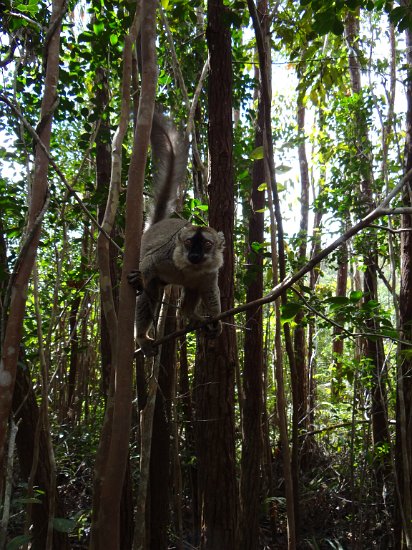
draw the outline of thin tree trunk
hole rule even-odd
[[[331,387],[331,397],[334,402],[339,402],[340,395],[342,390],[342,360],[344,348],[344,342],[342,336],[342,329],[338,327],[334,326],[333,331],[333,336],[332,347],[334,371]],[[338,259],[338,269],[336,279],[336,296],[346,296],[347,289],[348,269],[348,264],[349,260],[347,243],[344,243],[339,250]],[[341,320],[340,316],[337,314],[335,321],[340,324]]]
[[[148,512],[150,480],[150,465],[151,467],[154,416],[157,398],[158,382],[161,362],[164,357],[162,350],[152,361],[152,372],[148,384],[147,400],[144,408],[141,412],[141,437],[139,482],[136,500],[136,517],[133,547],[134,550],[144,550],[150,547],[149,539],[150,535],[148,521],[147,523]],[[162,306],[158,318],[156,333],[161,337],[165,331],[166,320],[171,291],[171,287],[167,287],[163,293]],[[166,348],[170,350],[170,348],[167,344]]]
[[[95,464],[93,490],[92,518],[90,548],[96,550],[100,548],[99,536],[101,517],[99,517],[101,506],[101,491],[110,449],[114,407],[115,370],[114,361],[117,348],[118,313],[118,301],[113,288],[112,258],[111,249],[104,234],[100,233],[98,237],[97,247],[100,281],[100,297],[104,323],[101,329],[101,339],[106,338],[106,342],[102,348],[102,361],[110,361],[110,372],[108,362],[103,367],[102,378],[107,400],[106,407]],[[136,15],[129,34],[125,39],[121,89],[121,110],[119,118],[119,123],[113,138],[112,151],[113,161],[106,159],[107,149],[98,137],[98,146],[97,183],[101,186],[105,183],[111,183],[108,187],[106,207],[104,213],[99,212],[106,233],[111,234],[113,230],[118,204],[121,182],[122,154],[122,144],[129,120],[130,102],[130,84],[132,68],[132,47],[135,40],[137,22]],[[105,94],[105,87],[103,85],[97,99],[103,104],[107,98]],[[110,177],[108,173],[110,165]]]
[[[120,289],[117,339],[113,361],[116,377],[113,414],[109,451],[101,487],[98,534],[101,549],[118,550],[120,542],[119,521],[120,503],[129,450],[129,442],[133,393],[132,384],[134,345],[135,293],[126,277],[139,263],[140,244],[138,237],[141,233],[142,223],[143,184],[153,115],[157,76],[155,45],[156,4],[142,1],[142,87],[132,155],[129,168],[126,207],[125,251]],[[134,44],[136,38],[132,35],[125,38]],[[132,32],[136,32],[137,20]]]
[[[109,116],[101,118],[99,129],[96,136],[96,189],[100,196],[106,197],[109,189],[111,178],[111,166],[110,121]],[[103,304],[101,304],[100,339],[100,346],[102,365],[102,387],[104,395],[107,399],[109,387],[112,356],[113,351],[110,346],[110,336],[108,324],[103,308]],[[108,113],[108,107],[110,96],[110,92],[107,71],[102,67],[98,67],[96,71],[96,110],[100,113]],[[112,294],[116,288],[117,277],[115,259],[115,250],[111,242],[109,245],[109,269],[112,281]],[[98,213],[98,220],[101,225],[104,218],[104,208],[99,208]],[[115,306],[118,306],[118,296],[113,295]],[[113,230],[111,235],[113,238]]]
[[[309,364],[308,375],[308,404],[309,410],[308,429],[313,431],[315,420],[316,383],[315,381],[316,365],[315,335],[316,325],[314,320],[310,320],[308,332],[308,360]],[[323,212],[320,207],[314,213],[312,244],[310,258],[314,257],[320,252],[322,243],[321,226]],[[309,280],[309,286],[314,292],[319,276],[319,266],[310,271]],[[324,129],[324,114],[321,108],[319,111],[319,129]],[[325,166],[320,167],[319,182],[325,181]],[[317,191],[318,197],[321,190],[321,182]],[[315,189],[313,189],[313,196],[315,196]]]
[[[41,221],[47,201],[48,187],[47,176],[49,160],[38,143],[35,150],[35,166],[30,198],[29,212],[27,229],[25,235],[27,245],[11,279],[10,301],[7,320],[4,331],[4,337],[2,343],[2,398],[0,402],[0,471],[2,471],[5,439],[7,434],[7,426],[11,408],[18,359],[22,334],[28,282],[33,268],[41,231]],[[61,21],[64,14],[65,0],[53,0],[47,47],[45,58],[47,62],[46,72],[41,110],[41,120],[39,136],[45,147],[49,150],[50,144],[53,114],[57,104],[56,92],[59,74]]]
[[[179,351],[180,349],[180,390],[182,413],[186,436],[185,441],[186,443],[184,451],[187,457],[195,457],[195,436],[193,410],[189,380],[189,375],[186,338],[185,337],[180,340]],[[192,523],[193,545],[200,545],[200,515],[198,481],[198,469],[196,461],[190,460],[187,477],[188,478],[192,507]]]
[[[384,448],[390,441],[387,420],[387,413],[384,351],[382,338],[373,339],[367,338],[365,348],[365,354],[373,368],[372,391],[372,420],[373,442],[377,452],[376,458],[380,455],[379,449]],[[359,43],[359,15],[349,12],[346,21],[345,33],[350,50],[348,56],[352,90],[353,94],[360,94],[362,90],[361,85],[361,69],[358,55]],[[366,267],[364,275],[364,301],[378,300],[378,282],[377,275],[378,247],[375,233],[371,232],[368,236],[368,241],[364,243],[364,263]],[[372,166],[369,160],[365,159],[360,187],[360,195],[365,212],[372,210],[374,203],[372,188]],[[367,128],[364,122],[359,117],[359,126],[358,130],[360,142],[359,150],[367,149],[370,142]],[[368,331],[374,333],[380,332],[376,318],[372,317],[367,322]],[[380,458],[376,463],[376,472],[381,484],[383,483],[383,472]],[[384,469],[387,470],[388,460],[384,458]]]
[[[48,510],[47,533],[44,550],[52,550],[53,538],[53,523],[55,515],[56,481],[56,466],[53,446],[51,438],[51,431],[48,402],[49,398],[49,365],[47,361],[44,346],[44,342],[42,324],[42,320],[40,311],[38,285],[38,274],[37,265],[35,265],[33,273],[33,288],[34,306],[36,318],[38,343],[41,374],[41,388],[40,423],[40,428],[44,433],[49,465],[49,476],[48,485],[50,489],[48,497]]]
[[[201,340],[196,367],[195,387],[197,451],[199,462],[199,482],[202,516],[202,550],[225,550],[238,547],[238,500],[235,463],[234,413],[235,334],[232,326],[224,324],[222,335],[216,340]],[[219,283],[223,310],[230,308],[233,301],[233,277],[234,273],[233,250],[234,203],[233,188],[232,137],[232,78],[230,29],[226,16],[226,8],[221,0],[208,0],[207,40],[210,57],[209,92],[209,128],[208,135],[210,159],[209,185],[210,195],[209,222],[212,227],[223,231],[226,240],[224,267],[220,272]]]
[[[34,393],[29,371],[22,357],[20,357],[20,365],[18,369],[12,407],[16,422],[20,422],[16,440],[17,451],[22,478],[28,481],[32,468],[33,457],[36,453],[35,447],[36,443],[35,436],[40,414],[35,393]],[[39,433],[37,466],[34,478],[34,485],[39,489],[45,492],[43,496],[37,497],[42,499],[42,504],[33,505],[31,513],[32,531],[32,537],[31,549],[36,550],[44,550],[46,545],[49,510],[51,470],[47,440],[48,435],[43,429]],[[69,546],[67,534],[53,531],[53,548],[64,550],[68,550]],[[62,503],[55,487],[55,516],[60,517],[65,517]]]
[[[309,213],[309,197],[310,181],[306,151],[305,136],[305,118],[306,110],[303,102],[303,98],[300,93],[298,101],[298,114],[297,112],[299,141],[298,152],[300,169],[301,191],[300,203],[301,205],[300,226],[298,238],[298,262],[300,266],[304,265],[306,261],[308,233]],[[304,322],[304,313],[301,309],[295,318],[296,326],[294,330],[294,354],[296,367],[297,385],[297,404],[298,416],[297,421],[299,428],[299,432],[305,432],[308,424],[308,405],[307,401],[308,391],[308,373],[307,356],[306,333]]]
[[[412,440],[411,436],[412,430],[412,361],[409,353],[401,353],[405,350],[410,349],[408,345],[401,345],[398,356],[396,420],[396,447],[395,452],[397,480],[399,488],[399,493],[397,502],[395,532],[395,543],[397,549],[412,549]],[[407,230],[402,232],[401,241],[401,260],[400,305],[400,326],[402,340],[412,341],[412,329],[411,325],[412,313],[412,215],[402,215],[402,228]],[[412,167],[412,80],[409,76],[407,83],[406,143],[405,150],[405,172]],[[409,71],[412,67],[412,30],[406,29],[406,52]],[[404,188],[404,192],[402,196],[404,206],[412,207],[411,193],[411,187],[408,183]]]
[[[257,10],[253,0],[248,0],[248,5],[254,27],[260,66],[262,98],[264,109],[264,144],[266,181],[270,183],[268,187],[268,197],[271,216],[271,237],[273,264],[273,274],[275,286],[286,279],[286,272],[283,225],[276,179],[271,124],[271,70],[268,39],[269,35],[266,29],[267,17],[259,18]],[[284,324],[285,345],[290,364],[292,387],[293,408],[292,433],[292,458],[289,453],[289,442],[285,412],[283,369],[283,356],[281,347],[280,326],[280,304],[278,300],[275,305],[277,328],[275,338],[277,391],[277,403],[279,415],[286,491],[288,526],[288,549],[293,550],[296,545],[299,500],[298,495],[298,426],[297,393],[296,384],[297,380],[292,341],[288,322]],[[281,293],[282,304],[286,299],[286,292]]]
[[[79,352],[78,354],[79,346],[77,325],[78,323],[78,313],[81,297],[78,293],[72,300],[70,306],[69,320],[70,340],[70,347],[69,370],[67,384],[67,400],[65,405],[66,413],[66,418],[70,420],[74,420],[74,412],[73,408],[75,392],[76,381],[78,369],[79,357]]]
[[[171,426],[171,414],[172,392],[174,385],[174,379],[176,367],[176,340],[172,340],[162,345],[158,382],[158,391],[156,399],[153,422],[153,434],[151,444],[150,469],[150,496],[149,500],[150,510],[150,543],[149,548],[167,548],[168,542],[168,531],[170,516],[170,508],[171,450],[172,431]],[[176,331],[176,313],[177,293],[175,288],[170,294],[164,333],[168,334]]]
[[[251,550],[256,547],[256,543],[259,539],[260,500],[261,490],[261,469],[263,434],[262,430],[263,390],[263,341],[262,308],[259,306],[246,311],[246,327],[244,343],[242,418],[242,453],[240,490],[241,502],[241,543],[240,548],[244,550]],[[249,216],[248,253],[248,259],[247,263],[250,282],[246,292],[246,301],[250,302],[263,296],[263,256],[260,250],[254,251],[252,247],[253,243],[264,243],[264,217],[263,212],[265,200],[265,193],[258,189],[265,179],[264,160],[260,159],[254,162],[252,176],[252,187]],[[263,106],[258,92],[258,113],[255,125],[255,147],[263,147]],[[258,70],[256,70],[257,81],[259,76]]]

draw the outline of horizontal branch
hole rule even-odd
[[[265,304],[273,302],[277,299],[288,289],[301,279],[323,260],[347,241],[362,230],[369,226],[375,220],[383,216],[389,215],[408,214],[412,215],[412,208],[399,208],[389,209],[388,206],[390,202],[401,190],[406,183],[412,179],[412,168],[404,175],[400,181],[378,206],[357,223],[351,227],[337,239],[312,258],[302,268],[292,275],[287,277],[267,294],[256,300],[238,306],[225,311],[216,316],[212,319],[207,319],[199,328],[208,325],[209,323],[231,317],[247,310],[261,306]],[[182,336],[192,331],[192,328],[188,327],[165,336],[155,342],[154,345],[160,345],[168,341]],[[136,350],[135,354],[140,351]]]
[[[325,426],[325,427],[306,432],[302,435],[305,437],[335,430],[336,429],[348,427],[352,427],[354,425],[365,424],[369,424],[371,420],[357,420],[353,422],[346,422],[337,424],[330,426]]]

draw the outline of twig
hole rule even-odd
[[[177,56],[172,35],[168,21],[161,4],[159,4],[160,11],[162,22],[165,28],[171,54],[172,65],[175,78],[181,90],[188,113],[188,119],[186,133],[188,137],[192,134],[192,149],[196,164],[201,172],[205,174],[206,170],[199,153],[196,139],[196,135],[194,131],[194,115],[205,77],[206,77],[208,69],[208,59],[205,63],[191,104],[179,62]]]
[[[345,423],[341,423],[310,431],[303,433],[304,437],[310,436],[329,431],[332,431],[339,428],[352,426],[352,422],[343,422]],[[370,423],[370,420],[358,420],[354,422],[356,423],[354,424],[366,424]]]
[[[382,225],[376,224],[371,224],[369,227],[385,231],[394,235],[403,233],[410,232],[412,231],[412,228],[406,228],[394,229],[390,227]]]
[[[44,27],[38,22],[21,13],[10,11],[9,14],[15,17],[20,18],[32,25],[37,27],[40,31],[44,31],[45,29],[45,27]]]

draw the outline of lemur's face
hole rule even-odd
[[[175,262],[181,267],[191,265],[194,267],[219,269],[223,263],[223,257],[224,239],[223,234],[208,227],[186,226],[180,232],[174,258]]]

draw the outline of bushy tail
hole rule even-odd
[[[150,221],[150,225],[167,218],[173,208],[177,195],[177,190],[178,186],[184,179],[187,165],[188,153],[188,142],[186,138],[178,132],[170,120],[158,111],[155,111],[153,120],[151,136],[152,156],[153,154],[155,171],[154,178],[154,193],[155,197],[154,206]]]

